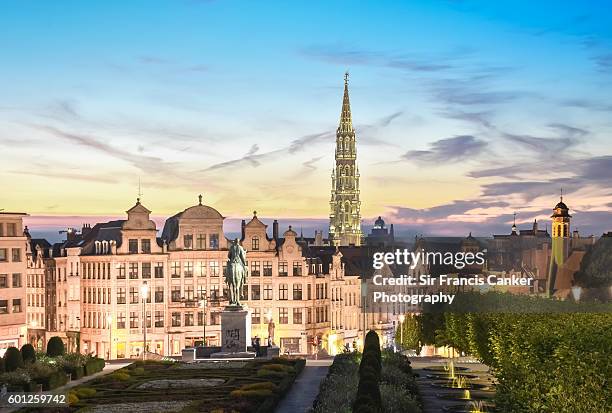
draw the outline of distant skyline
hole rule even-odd
[[[168,217],[196,203],[197,194],[203,193],[205,202],[232,219],[249,218],[254,209],[262,216],[292,221],[317,229],[328,217],[335,130],[340,114],[344,71],[350,71],[350,91],[361,181],[362,212],[367,224],[380,214],[403,231],[444,235],[489,234],[510,227],[515,210],[519,226],[527,226],[536,218],[545,226],[562,186],[573,217],[572,226],[587,235],[612,230],[612,19],[605,2],[558,3],[446,1],[422,2],[272,2],[171,0],[165,1],[96,2],[7,0],[0,3],[0,46],[3,58],[0,67],[0,174],[2,178],[0,209],[29,212],[28,221],[43,229],[63,223],[119,216],[134,203],[141,180],[143,203],[158,217]]]

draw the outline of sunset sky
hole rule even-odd
[[[380,214],[404,230],[446,235],[488,235],[495,230],[507,232],[515,210],[522,227],[536,218],[547,224],[561,187],[574,216],[573,226],[588,234],[612,230],[612,17],[605,2],[578,2],[561,7],[555,2],[428,1],[424,2],[279,2],[170,0],[166,1],[50,1],[4,0],[0,4],[0,210],[28,212],[33,227],[120,216],[134,203],[141,179],[143,203],[158,217],[174,214],[197,202],[197,194],[229,218],[247,218],[255,209],[262,216],[324,225],[328,213],[336,127],[340,114],[344,71],[350,71],[350,91],[361,178],[362,212],[367,223]]]

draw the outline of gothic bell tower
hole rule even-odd
[[[339,125],[336,132],[335,168],[332,172],[332,182],[330,206],[330,216],[329,239],[333,245],[361,245],[363,241],[363,234],[361,228],[361,220],[359,190],[359,172],[356,162],[356,136],[352,121],[348,87],[348,72],[344,78],[344,93]]]
[[[568,258],[570,250],[570,218],[569,209],[563,201],[563,193],[561,189],[560,202],[554,207],[552,217],[552,241],[550,262],[547,287],[547,292],[550,296],[555,293],[557,280],[557,274],[560,268]]]

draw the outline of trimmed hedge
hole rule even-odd
[[[21,352],[15,347],[9,347],[6,351],[4,355],[4,367],[7,372],[11,372],[16,370],[21,367],[23,367],[23,360]]]
[[[38,379],[37,383],[42,384],[43,390],[48,391],[46,390],[51,390],[64,385],[68,382],[68,378],[66,373],[62,371],[54,371],[51,375],[44,377]]]
[[[104,359],[98,358],[93,358],[89,360],[88,360],[85,365],[84,367],[85,375],[88,376],[103,370],[105,363]]]
[[[21,348],[20,350],[24,363],[34,363],[36,360],[36,353],[34,347],[30,344],[24,344]]]
[[[382,360],[381,356],[380,343],[378,335],[375,331],[369,331],[366,335],[363,354],[359,368],[359,382],[355,400],[353,407],[353,412],[378,412],[382,411],[382,403],[379,385],[381,374]]]
[[[65,352],[64,344],[61,338],[57,336],[55,336],[50,338],[47,344],[47,355],[50,357],[55,357],[63,355]]]

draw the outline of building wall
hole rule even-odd
[[[27,342],[26,311],[26,272],[27,267],[26,256],[27,239],[23,234],[23,226],[22,219],[25,214],[0,212],[0,353],[4,353],[5,349],[11,346],[19,347]]]

